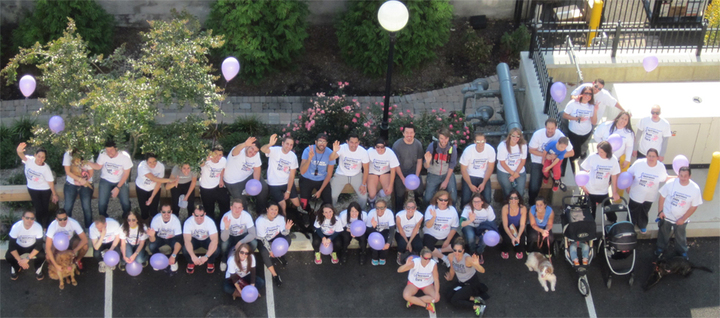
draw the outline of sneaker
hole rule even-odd
[[[475,308],[474,312],[475,312],[476,317],[482,317],[484,313],[486,306],[485,304],[482,304],[477,307],[479,308]]]
[[[18,273],[14,272],[11,272],[11,280],[17,280],[18,278]]]
[[[402,253],[398,252],[397,256],[397,260],[396,260],[398,265],[400,266],[404,265],[404,263],[402,259]]]
[[[406,302],[406,308],[409,308],[413,305],[409,302],[410,301]]]
[[[505,252],[501,252],[501,258],[504,259],[508,259],[509,257],[509,253]]]
[[[104,261],[100,261],[98,264],[98,271],[101,273],[105,273],[107,271],[107,267]]]
[[[187,274],[193,274],[194,272],[195,265],[193,264],[188,264],[186,270]]]
[[[379,261],[375,259],[373,259],[372,258],[371,263],[373,266],[377,266],[379,265]]]
[[[144,268],[148,266],[149,262],[147,261],[146,261],[142,263],[142,267]]]
[[[322,264],[321,253],[317,252],[315,254],[315,264],[319,265]]]
[[[286,256],[282,256],[277,259],[280,261],[281,265],[286,266],[288,262],[287,261],[285,257]]]
[[[641,228],[640,231],[642,234],[646,234],[647,233],[647,229],[645,228]]]
[[[215,273],[214,272],[215,269],[214,264],[211,263],[207,265],[206,273],[207,272],[209,274]]]
[[[227,268],[227,266],[226,262],[221,262],[220,265],[220,270],[223,272],[225,272]]]
[[[449,268],[450,268],[451,265],[448,257],[447,256],[443,256],[442,260],[446,267]]]
[[[36,273],[36,278],[39,282],[40,281],[44,279],[44,275],[42,271],[38,272],[40,273]]]
[[[386,260],[384,259],[380,259],[379,261],[379,265],[381,265],[381,266],[386,264]]]
[[[549,178],[543,178],[543,184],[548,184],[549,180]]]
[[[273,276],[272,279],[274,283],[277,286],[275,287],[280,287],[282,285],[282,281],[279,275],[275,275],[277,276]]]
[[[428,305],[427,303],[426,309],[431,313],[436,313],[435,307],[434,303],[429,303]]]
[[[580,264],[578,259],[573,259],[573,262],[574,266],[579,266]]]
[[[83,266],[81,261],[80,260],[76,260],[75,263],[77,267],[77,269],[81,271],[83,270]]]
[[[474,303],[477,304],[485,304],[485,301],[479,296],[475,296],[473,297],[474,299]]]
[[[553,185],[552,190],[553,192],[557,192],[559,189],[559,184],[560,184],[559,180],[555,180]]]
[[[683,257],[685,260],[689,260],[689,258],[687,254],[688,253],[684,253],[679,256]]]
[[[567,191],[567,187],[564,183],[560,182],[559,185],[560,192],[561,191],[565,192]]]
[[[663,254],[664,250],[659,248],[655,250],[654,255],[657,256],[661,256]]]
[[[368,211],[369,211],[375,208],[375,201],[368,201]]]
[[[179,267],[177,262],[173,263],[175,264],[170,265],[170,270],[173,272],[177,272]]]
[[[332,264],[338,264],[339,262],[339,260],[336,253],[337,252],[333,252],[331,255],[331,260]]]
[[[298,207],[296,208],[298,212],[302,214],[307,215],[309,214],[308,211],[307,211],[301,207]]]
[[[582,264],[584,265],[588,265],[588,260],[587,258],[583,258],[582,260]]]
[[[126,264],[122,263],[121,262],[119,266],[121,271],[125,271],[125,268]]]
[[[523,259],[523,255],[524,256],[522,252],[518,252],[517,254],[516,252],[516,259]]]

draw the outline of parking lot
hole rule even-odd
[[[387,265],[375,267],[368,263],[361,267],[357,261],[357,251],[352,251],[347,265],[332,265],[327,257],[322,265],[312,264],[312,251],[289,252],[287,266],[277,268],[284,282],[281,287],[260,288],[261,297],[249,305],[222,292],[223,272],[207,274],[202,266],[192,276],[184,273],[184,260],[180,264],[181,272],[171,277],[147,266],[139,277],[132,277],[118,270],[110,274],[97,273],[97,263],[87,258],[83,261],[87,269],[77,278],[78,286],[67,285],[61,292],[57,281],[46,279],[37,282],[31,273],[23,272],[17,281],[10,281],[8,262],[0,262],[1,317],[90,317],[111,316],[158,317],[199,317],[214,314],[236,315],[240,311],[250,317],[428,317],[428,311],[418,307],[407,309],[401,295],[407,280],[407,273],[398,274],[393,251]],[[514,259],[502,260],[496,247],[485,251],[485,274],[481,276],[490,289],[485,316],[608,317],[670,316],[675,317],[720,316],[720,239],[716,238],[689,239],[691,262],[714,269],[713,273],[697,271],[688,277],[668,276],[648,292],[643,292],[642,285],[652,269],[654,241],[641,240],[638,248],[635,285],[630,286],[626,277],[616,277],[608,290],[602,276],[604,257],[595,258],[589,269],[590,297],[582,297],[577,289],[577,281],[571,268],[561,257],[553,260],[557,277],[557,290],[546,294],[537,281],[537,274],[528,271],[523,261]],[[457,310],[443,299],[437,305],[437,317],[473,317],[469,310]],[[445,271],[441,265],[441,292],[448,285],[442,277]],[[270,275],[259,266],[259,275]]]

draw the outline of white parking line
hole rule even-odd
[[[592,296],[589,285],[588,283],[588,294],[585,298],[586,303],[589,315],[590,318],[597,318],[597,316]]]
[[[105,281],[105,293],[104,316],[106,318],[112,318],[112,301],[113,279],[113,271],[108,268],[106,272]]]
[[[265,278],[266,296],[265,294],[267,305],[267,314],[268,318],[275,318],[275,310],[274,299],[273,288],[272,275],[264,265]]]
[[[437,318],[437,317],[436,313],[435,313],[428,311],[429,315],[430,318]],[[437,306],[436,309],[437,311]]]

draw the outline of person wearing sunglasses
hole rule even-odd
[[[241,297],[241,293],[244,288],[250,285],[255,286],[264,286],[265,284],[263,279],[256,274],[256,259],[252,252],[254,249],[247,244],[242,244],[239,248],[235,249],[233,254],[228,259],[228,267],[225,276],[225,280],[223,288],[226,293],[232,295],[234,301],[237,297]]]
[[[433,141],[427,148],[424,157],[424,166],[427,170],[426,186],[424,197],[424,202],[430,202],[437,190],[446,190],[452,198],[453,202],[457,202],[457,185],[454,172],[454,169],[457,164],[457,149],[455,145],[450,142],[450,131],[446,128],[442,128],[437,135],[438,141]]]
[[[496,216],[492,207],[485,199],[483,195],[479,193],[475,193],[471,198],[470,202],[464,206],[460,220],[462,232],[468,245],[469,251],[475,255],[479,255],[479,261],[481,265],[484,263],[483,253],[486,246],[483,239],[484,234],[488,231],[494,231],[498,232],[499,230],[495,222]]]
[[[604,89],[605,84],[605,80],[599,78],[591,83],[585,83],[580,85],[571,92],[571,98],[575,100],[579,101],[581,97],[581,94],[585,88],[590,88],[593,93],[594,100],[599,103],[598,114],[597,119],[602,121],[606,108],[610,107],[614,107],[621,111],[626,111],[620,104],[617,100],[608,90]]]
[[[668,121],[660,116],[661,112],[661,107],[658,105],[653,105],[651,109],[651,116],[640,119],[636,134],[636,139],[637,149],[634,153],[638,160],[646,157],[650,149],[655,149],[657,152],[659,162],[663,163],[669,139],[672,136],[671,127]]]
[[[407,257],[411,254],[417,255],[423,246],[422,240],[420,237],[419,232],[422,225],[423,215],[417,211],[417,202],[410,200],[405,203],[405,209],[397,213],[396,218],[396,226],[398,230],[396,233],[396,239],[398,252],[397,261],[398,265],[403,265]]]
[[[574,147],[578,149],[569,159],[573,173],[575,170],[574,162],[580,158],[582,148],[589,138],[593,130],[593,126],[597,124],[598,120],[598,112],[599,104],[595,101],[592,88],[588,87],[584,87],[578,100],[570,100],[567,104],[562,114],[563,118],[568,120],[568,133],[567,137],[570,139],[570,143]]]
[[[88,243],[88,239],[82,227],[78,221],[68,216],[68,213],[63,209],[58,209],[55,220],[51,222],[46,231],[45,250],[46,258],[59,272],[60,270],[58,265],[55,260],[55,254],[58,252],[54,245],[54,238],[57,233],[65,233],[69,239],[70,237],[69,247],[76,256],[74,261],[78,268],[78,269],[83,270],[82,260],[89,248]]]
[[[475,147],[470,146],[466,147],[459,161],[461,169],[462,181],[462,199],[461,206],[467,205],[475,193],[482,193],[486,202],[491,202],[492,192],[490,178],[495,167],[496,157],[496,151],[492,146],[486,143],[486,138],[482,132],[476,132],[474,136]]]
[[[172,211],[170,204],[166,203],[162,205],[160,213],[155,216],[150,223],[150,227],[147,231],[148,235],[150,253],[153,254],[160,252],[160,247],[165,246],[169,246],[172,250],[169,260],[170,270],[169,275],[178,271],[177,255],[180,251],[182,247],[182,226],[178,217]]]
[[[233,147],[227,157],[227,164],[223,176],[223,180],[228,191],[232,199],[237,199],[246,198],[243,194],[246,188],[247,182],[254,179],[261,183],[261,191],[256,197],[256,211],[264,211],[267,204],[267,200],[269,195],[269,189],[267,184],[261,174],[262,163],[260,153],[261,144],[258,142],[256,137],[250,136],[244,142]]]
[[[525,165],[527,157],[527,145],[521,130],[517,128],[512,128],[508,134],[506,140],[501,141],[497,149],[497,158],[498,164],[497,179],[500,184],[506,198],[513,189],[519,192],[521,197],[525,189],[526,178]]]
[[[42,243],[43,233],[41,225],[35,221],[35,213],[31,211],[25,211],[22,216],[22,219],[14,224],[11,228],[9,234],[8,246],[5,258],[11,266],[11,280],[18,280],[18,274],[23,270],[29,270],[30,260],[33,260],[37,280],[42,280],[44,277],[42,267],[45,261],[45,254],[42,247]],[[21,257],[26,253],[30,255],[27,257]]]
[[[102,273],[106,272],[108,268],[103,259],[105,252],[112,250],[116,250],[120,242],[119,237],[121,230],[121,225],[115,220],[98,214],[94,219],[94,222],[91,224],[89,233],[90,239],[93,249],[93,258],[98,261],[98,271]],[[110,270],[114,270],[115,266],[111,266]]]
[[[456,275],[458,280],[453,284],[446,296],[450,303],[457,308],[466,309],[472,309],[477,317],[482,317],[486,306],[484,299],[489,298],[487,294],[488,288],[480,279],[478,273],[485,273],[485,270],[480,263],[480,257],[476,254],[472,256],[464,251],[465,241],[460,237],[455,240],[453,247],[453,252],[450,256],[451,267],[445,275],[445,279],[451,283]]]
[[[396,168],[400,166],[398,159],[393,150],[388,147],[384,138],[378,138],[373,147],[368,148],[369,165],[368,186],[368,202],[370,210],[375,207],[376,196],[379,194],[380,197],[390,197],[394,189],[394,185],[396,172]]]
[[[316,137],[315,144],[306,147],[302,154],[300,166],[300,176],[299,180],[300,192],[300,203],[303,209],[308,209],[308,204],[311,199],[320,199],[323,203],[332,203],[332,192],[330,183],[335,167],[335,160],[331,159],[332,152],[338,152],[340,146],[339,142],[335,142],[332,149],[327,148],[329,140],[327,135],[323,133],[319,133]]]
[[[438,259],[442,259],[446,266],[450,266],[448,258],[442,254],[451,252],[452,248],[450,244],[455,235],[460,224],[457,211],[454,206],[450,194],[444,190],[439,190],[429,202],[430,204],[427,208],[424,216],[425,222],[425,226],[423,240],[423,245],[431,250],[434,258]],[[440,249],[436,248],[437,241],[444,241]]]
[[[344,230],[340,235],[342,242],[342,251],[340,257],[343,264],[347,263],[348,253],[348,248],[352,240],[356,239],[358,242],[360,250],[359,259],[360,266],[365,264],[367,245],[367,236],[363,235],[356,237],[351,234],[351,224],[358,220],[365,222],[368,218],[368,213],[362,210],[358,202],[353,201],[349,205],[346,210],[340,211],[339,218],[342,223]]]
[[[148,238],[147,231],[147,226],[141,222],[141,215],[136,209],[130,212],[122,226],[122,230],[119,235],[121,255],[120,269],[124,270],[127,263],[136,262],[142,264],[143,267],[147,266],[149,257],[145,249],[145,243]]]
[[[522,259],[526,248],[525,236],[525,232],[527,220],[527,209],[521,201],[521,196],[517,190],[512,190],[508,197],[508,203],[503,206],[501,211],[503,228],[500,232],[502,236],[501,251],[501,255],[502,259],[509,259],[509,252],[514,251],[517,259]]]
[[[42,148],[37,149],[34,156],[25,156],[26,142],[21,142],[17,148],[17,153],[24,165],[24,174],[26,178],[28,192],[31,198],[32,205],[39,221],[43,227],[48,227],[49,207],[50,203],[57,203],[59,199],[56,193],[53,174],[49,165],[45,161],[48,152]]]
[[[220,255],[218,245],[219,240],[217,228],[212,219],[206,216],[205,209],[202,205],[196,205],[193,213],[185,220],[183,227],[183,254],[188,264],[186,270],[187,274],[193,274],[196,266],[200,266],[207,264],[207,273],[212,274],[215,268],[214,265],[215,259]],[[197,256],[195,250],[201,247],[205,248],[207,252],[202,256]]]
[[[378,199],[375,209],[369,210],[366,222],[367,230],[365,234],[368,238],[372,233],[376,232],[380,233],[385,239],[385,244],[382,250],[378,250],[372,249],[372,257],[371,264],[374,266],[386,264],[388,250],[392,244],[392,241],[395,235],[396,227],[394,214],[391,210],[387,208],[387,202],[383,199]]]
[[[221,259],[220,268],[223,272],[227,267],[226,261],[231,250],[239,248],[241,244],[248,244],[254,252],[257,246],[256,237],[256,229],[254,225],[254,220],[248,211],[244,210],[245,203],[242,198],[233,198],[230,210],[222,217],[220,227],[221,230],[220,235]]]
[[[435,305],[440,299],[440,290],[439,292],[440,283],[438,274],[437,263],[433,258],[433,254],[429,247],[423,247],[419,256],[412,255],[408,257],[404,265],[398,268],[398,273],[409,272],[408,277],[408,281],[403,291],[403,297],[406,301],[406,307],[409,308],[413,305],[419,306],[425,308],[431,313],[435,313]],[[415,295],[421,290],[424,295],[419,297]]]
[[[272,251],[272,242],[277,239],[285,239],[288,243],[288,247],[293,242],[289,234],[294,221],[286,220],[285,216],[280,214],[279,206],[274,202],[269,204],[264,213],[258,216],[256,223],[256,230],[258,243],[258,249],[265,265],[272,276],[272,280],[278,288],[282,285],[282,280],[276,271],[272,258],[276,257]],[[284,255],[277,258],[281,264],[285,265],[287,262]]]

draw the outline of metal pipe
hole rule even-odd
[[[504,107],[504,117],[507,124],[508,132],[510,129],[517,128],[522,130],[522,126],[520,122],[514,92],[513,85],[511,80],[509,66],[505,63],[500,63],[496,68],[498,76],[502,102]]]

